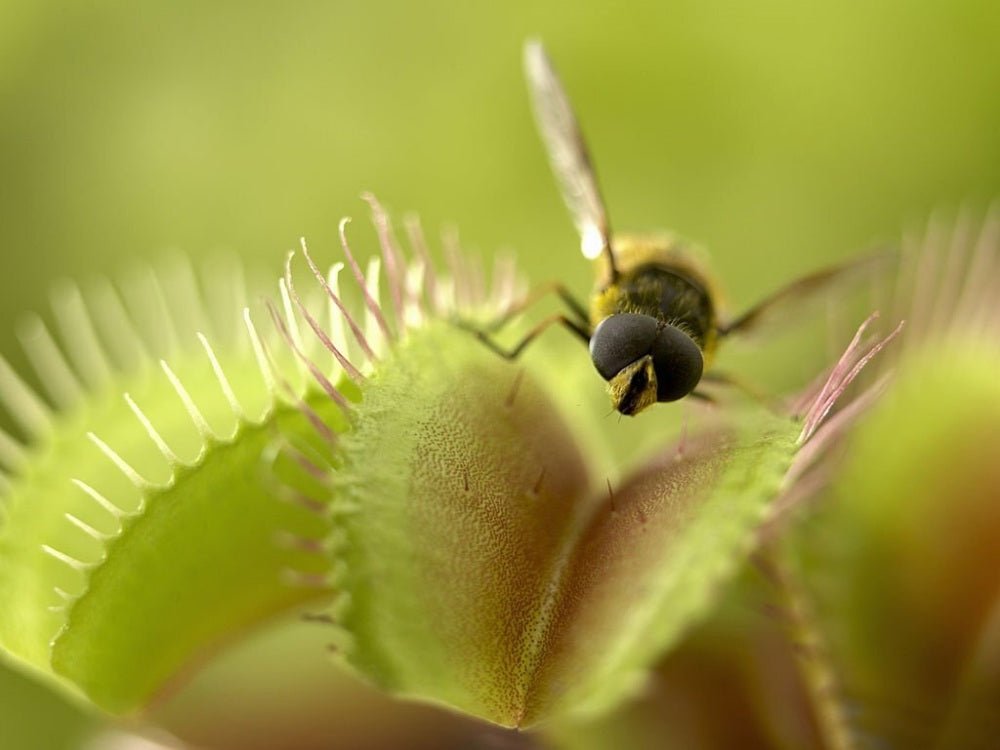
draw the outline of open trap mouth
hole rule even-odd
[[[3,434],[4,520],[0,532],[0,642],[30,670],[116,714],[138,711],[203,655],[274,615],[308,606],[318,609],[342,660],[389,692],[446,705],[497,724],[523,727],[608,711],[629,696],[646,669],[710,612],[753,548],[783,538],[807,493],[829,483],[829,450],[889,382],[880,376],[861,389],[856,380],[894,335],[869,337],[864,326],[839,360],[786,415],[757,407],[719,412],[711,427],[667,446],[658,458],[613,481],[596,471],[608,461],[578,439],[574,417],[529,366],[505,363],[450,319],[502,312],[522,293],[513,265],[502,265],[491,281],[453,245],[447,271],[434,270],[418,227],[410,223],[411,252],[404,254],[379,206],[371,202],[381,255],[362,270],[340,225],[346,260],[326,273],[308,252],[288,264],[274,304],[243,306],[249,292],[234,271],[196,280],[191,272],[148,276],[143,290],[118,293],[108,285],[86,295],[69,288],[56,301],[56,333],[37,318],[27,323],[25,340],[43,394],[39,395],[7,366],[0,367],[0,397],[22,437]],[[926,292],[931,277],[945,278],[949,294],[900,293],[900,299],[935,300],[919,313],[921,337],[909,333],[908,350],[964,330],[993,335],[997,312],[983,301],[994,288],[995,255],[975,249],[958,271],[916,270],[913,284]],[[308,288],[293,279],[296,268],[315,277]]]

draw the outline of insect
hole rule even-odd
[[[565,202],[580,236],[583,255],[595,263],[596,279],[588,310],[562,284],[555,282],[542,286],[485,328],[474,329],[481,340],[506,359],[515,359],[542,332],[555,323],[563,326],[588,344],[594,367],[606,382],[614,409],[625,415],[635,415],[657,402],[672,402],[688,396],[711,400],[698,386],[705,381],[735,384],[735,380],[710,370],[720,340],[751,328],[774,304],[811,292],[843,274],[856,264],[817,271],[779,290],[738,317],[723,322],[720,317],[718,292],[706,268],[677,240],[667,235],[612,234],[593,165],[569,99],[540,42],[532,41],[525,45],[524,65],[537,123]],[[548,293],[555,293],[566,306],[568,314],[550,315],[528,331],[518,344],[506,351],[490,337],[527,307]]]

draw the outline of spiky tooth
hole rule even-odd
[[[11,472],[17,472],[21,470],[27,460],[27,453],[23,445],[12,437],[0,427],[0,466]]]
[[[457,310],[459,305],[455,279],[449,276],[446,276],[439,279],[435,287],[436,300],[435,301],[435,306],[438,310],[449,311]]]
[[[314,460],[304,452],[298,448],[289,444],[285,444],[282,448],[282,451],[310,476],[314,479],[324,483],[330,479],[330,471],[321,465],[321,461]]]
[[[274,494],[279,501],[301,508],[318,517],[325,518],[329,515],[328,505],[325,501],[312,497],[301,491],[284,485],[275,487]]]
[[[244,321],[251,343],[256,361],[263,378],[272,403],[277,394],[277,384],[276,377],[266,350],[253,321],[248,307],[243,307],[243,314]]]
[[[202,333],[198,331],[197,336],[209,359],[213,372],[228,403],[234,415],[238,422],[246,421],[247,416],[232,387],[207,337]]]
[[[826,380],[812,402],[804,417],[803,435],[808,431],[812,431],[818,423],[817,414],[821,409],[828,396],[855,363],[861,347],[861,340],[864,333],[872,322],[880,316],[876,310],[859,326],[851,341],[841,355],[837,362],[830,371]],[[800,441],[805,439],[800,436]]]
[[[841,361],[835,367],[827,384],[821,391],[814,405],[809,411],[798,439],[798,444],[802,445],[811,438],[836,402],[870,360],[874,357],[899,334],[906,322],[901,320],[893,331],[870,346],[867,352],[859,357],[852,349],[857,350],[860,337],[865,328],[876,315],[872,314],[862,325]],[[846,367],[841,367],[841,363],[848,363],[857,357],[850,369],[845,372]]]
[[[453,296],[452,301],[454,307],[444,309],[451,309],[468,310],[472,303],[470,291],[471,287],[465,255],[462,251],[457,227],[452,225],[444,228],[442,232],[442,245],[446,262],[449,272]]]
[[[1000,243],[1000,198],[991,205],[967,266],[966,280],[957,306],[954,312],[953,320],[960,321],[963,326],[976,317],[980,307],[984,302],[995,307],[995,296],[989,292],[995,291],[996,281],[995,265],[997,261],[997,248]]]
[[[183,384],[165,360],[161,360],[160,365],[167,378],[182,402],[188,414],[200,436],[207,444],[216,441],[220,438],[213,430]]]
[[[87,535],[99,542],[104,543],[112,536],[99,531],[89,524],[80,519],[76,516],[70,513],[65,513],[64,516],[70,523]]]
[[[385,330],[379,323],[376,316],[366,309],[364,330],[366,337],[371,344],[373,349],[381,356],[386,352],[390,339]],[[368,263],[364,291],[366,296],[374,301],[375,306],[380,308],[380,280],[381,260],[377,257],[371,257]]]
[[[493,277],[492,304],[495,310],[506,311],[515,303],[517,295],[518,280],[515,261],[511,255],[505,253],[496,256]]]
[[[327,550],[325,542],[322,538],[318,539],[305,537],[289,531],[279,530],[274,533],[273,541],[275,545],[282,549],[309,553],[312,554],[324,554]]]
[[[335,292],[312,258],[305,244],[303,243],[303,254],[310,268],[324,290],[329,300],[335,305],[341,316],[341,320],[347,323],[356,342],[370,362],[374,363],[378,359],[361,330],[347,309],[339,295],[339,290]]]
[[[302,350],[300,346],[295,340],[285,321],[275,308],[269,302],[268,309],[272,318],[281,335],[293,351],[296,357],[332,400],[345,411],[349,410],[349,404],[343,396],[308,356]],[[293,389],[289,388],[290,392],[295,393]]]
[[[50,605],[45,608],[50,612],[62,615],[65,615],[69,608],[77,598],[67,592],[59,586],[53,586],[53,592],[60,601],[56,604]]]
[[[100,389],[113,378],[113,369],[107,358],[80,290],[75,284],[65,282],[55,288],[52,295],[52,306],[70,357],[83,382],[92,390]]]
[[[234,256],[232,266],[227,276],[235,304],[233,309],[241,311],[247,309],[249,306],[248,302],[249,288],[246,276],[246,269],[242,259],[238,256]]]
[[[833,392],[828,395],[826,400],[821,407],[816,423],[817,427],[829,412],[837,401],[871,359],[875,356],[898,335],[905,325],[907,321],[900,321],[896,328],[886,336],[872,345],[864,355],[860,357],[853,367],[842,379]],[[811,432],[815,432],[815,426]],[[810,436],[806,436],[807,441]]]
[[[474,309],[483,306],[488,300],[486,292],[485,272],[481,256],[476,255],[472,256],[465,256],[465,266],[467,270],[468,298],[470,307]]]
[[[330,582],[326,573],[318,573],[302,571],[291,568],[286,568],[281,571],[280,576],[282,582],[288,586],[296,588],[305,588],[310,589],[325,590],[330,588]]]
[[[975,223],[974,214],[968,204],[961,207],[950,237],[943,261],[945,265],[941,272],[930,318],[932,330],[942,333],[947,329],[950,319],[958,301],[963,269],[966,263],[968,250],[973,244],[972,239]]]
[[[293,300],[299,312],[328,352],[332,354],[336,363],[328,374],[328,379],[333,382],[337,382],[341,370],[347,374],[355,383],[361,384],[365,378],[356,367],[350,362],[345,353],[347,351],[346,344],[338,347],[322,328],[303,303],[297,292],[291,277],[291,265],[292,255],[289,254],[286,264],[286,276],[287,286]],[[337,314],[337,320],[340,325],[340,337],[343,337],[342,317]],[[333,310],[331,306],[331,320],[333,316]]]
[[[945,221],[939,208],[928,219],[921,237],[912,241],[913,269],[912,287],[910,293],[913,299],[921,299],[925,303],[910,310],[907,318],[910,324],[911,333],[923,337],[927,334],[928,314],[932,307],[933,295],[939,284],[940,273],[939,264],[941,254],[940,249],[944,242],[945,230]]]
[[[309,423],[317,434],[328,443],[332,443],[336,442],[336,434],[317,413],[304,401],[300,399],[299,404],[299,408]]]
[[[160,344],[161,355],[169,356],[181,349],[178,328],[160,278],[153,268],[146,266],[143,272],[147,279],[149,286],[149,295],[146,303],[152,305],[152,312],[156,322],[154,329],[151,333],[156,336]]]
[[[152,359],[146,343],[138,333],[135,322],[127,311],[120,295],[110,281],[100,277],[96,282],[90,297],[95,313],[102,318],[101,327],[110,350],[109,354],[113,354],[123,369],[137,369]]]
[[[1000,198],[991,207],[983,232],[982,243],[989,246],[993,251],[983,253],[987,259],[984,263],[984,268],[977,291],[978,296],[970,301],[972,325],[973,329],[995,337],[995,322],[998,316],[996,300],[1000,289],[1000,258],[997,249],[1000,244]]]
[[[797,453],[794,461],[783,480],[786,487],[792,487],[818,457],[822,455],[831,441],[838,435],[842,435],[849,425],[870,407],[885,391],[894,374],[890,371],[880,376],[877,381],[829,419],[820,424],[809,436]]]
[[[85,482],[78,479],[71,479],[72,483],[84,492],[90,498],[111,515],[120,524],[122,519],[130,515],[113,503],[101,493]]]
[[[76,571],[85,572],[90,570],[97,566],[93,563],[85,563],[44,543],[41,547],[42,551]]]
[[[53,425],[52,411],[36,392],[15,372],[4,357],[0,354],[0,402],[4,405],[11,416],[30,438],[40,440],[49,434]]]
[[[278,283],[287,334],[293,348],[300,352],[305,349],[289,290],[286,278],[279,278]],[[297,357],[296,361],[299,373],[304,378],[308,377],[308,367],[301,357]],[[290,252],[286,262],[286,269],[290,262],[292,254]]]
[[[175,321],[177,330],[187,334],[210,327],[211,322],[205,311],[204,300],[198,284],[197,277],[188,255],[178,252],[172,252],[169,257],[164,279],[168,286],[171,314]]]
[[[418,215],[412,213],[404,216],[404,225],[411,248],[425,270],[423,279],[424,285],[421,291],[423,296],[429,300],[434,312],[440,316],[443,312],[437,305],[436,276],[434,267]]]
[[[364,193],[361,198],[369,204],[372,211],[372,217],[379,240],[380,249],[384,264],[386,278],[395,315],[397,330],[401,332],[405,329],[404,298],[405,291],[403,274],[401,270],[404,266],[394,238],[390,220],[378,200],[370,193]]]
[[[328,296],[327,307],[329,330],[329,337],[333,348],[339,351],[348,361],[350,357],[350,351],[344,323],[344,316]],[[329,268],[326,284],[339,299],[339,275],[345,265],[341,262],[336,262]],[[334,355],[339,365],[347,371],[340,359]],[[332,378],[336,383],[336,376]],[[305,247],[303,238],[303,247]]]
[[[403,323],[405,328],[416,328],[423,324],[425,315],[422,305],[421,293],[424,285],[424,279],[426,268],[422,262],[417,262],[407,268],[405,278],[405,297]]]
[[[172,466],[178,466],[184,463],[169,446],[153,425],[149,419],[128,393],[124,394],[125,401],[163,457]]]
[[[153,484],[139,474],[137,470],[133,467],[119,454],[93,432],[88,432],[87,437],[119,470],[139,491],[144,492],[154,488]]]
[[[47,327],[38,315],[30,315],[25,318],[18,327],[18,337],[41,383],[56,406],[61,409],[67,409],[79,402],[83,394],[83,390],[79,381]]]
[[[346,226],[350,221],[349,217],[345,217],[339,222],[338,231],[343,251],[357,283],[362,293],[366,308],[371,313],[386,339],[391,341],[393,337],[378,303],[371,294],[364,275],[350,248],[346,235]]]

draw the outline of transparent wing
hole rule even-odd
[[[609,224],[592,164],[577,121],[565,91],[541,43],[537,41],[528,41],[524,50],[524,65],[538,127],[542,136],[565,202],[581,237],[581,248],[586,258],[593,259],[605,251],[613,269]]]
[[[718,333],[723,336],[734,334],[744,335],[753,332],[769,320],[794,320],[801,315],[801,304],[826,294],[837,294],[839,299],[853,286],[866,281],[873,282],[892,271],[899,262],[899,254],[890,248],[811,273],[780,288],[737,317],[719,326]]]

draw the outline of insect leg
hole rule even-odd
[[[540,285],[535,288],[520,301],[516,303],[496,318],[482,326],[482,330],[492,333],[499,331],[525,310],[552,292],[558,296],[581,325],[589,328],[589,317],[586,309],[561,282],[552,281]]]
[[[552,325],[558,323],[579,337],[585,344],[589,344],[590,336],[589,325],[586,327],[562,314],[555,314],[544,319],[527,332],[524,336],[514,347],[507,349],[500,347],[490,336],[489,332],[485,330],[470,329],[484,344],[497,354],[507,360],[515,360],[531,342]]]

